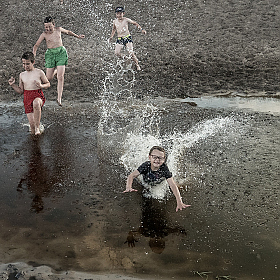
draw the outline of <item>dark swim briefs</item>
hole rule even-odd
[[[130,43],[134,42],[132,40],[132,36],[130,35],[129,35],[122,37],[118,37],[116,43],[117,44],[123,45],[126,46],[126,44],[132,42]]]
[[[24,90],[24,101],[25,112],[26,114],[34,112],[33,111],[33,101],[37,98],[41,98],[43,102],[42,101],[42,106],[43,106],[45,102],[45,98],[42,89],[37,89],[39,90]]]

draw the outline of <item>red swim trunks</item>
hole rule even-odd
[[[42,89],[37,89],[39,90],[24,90],[24,101],[25,112],[26,114],[34,112],[33,111],[33,101],[37,98],[41,98],[43,102],[42,105],[43,106],[45,102],[45,98]]]

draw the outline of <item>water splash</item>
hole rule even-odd
[[[232,118],[228,117],[223,118],[216,118],[199,123],[186,133],[179,132],[175,132],[171,134],[163,135],[142,132],[138,131],[136,132],[132,131],[128,133],[124,142],[123,147],[124,152],[120,159],[121,164],[124,166],[128,173],[136,169],[144,162],[148,160],[148,153],[151,147],[155,145],[163,146],[166,150],[168,156],[166,162],[169,168],[176,180],[181,185],[186,185],[186,174],[179,171],[184,169],[181,159],[185,157],[186,150],[214,135],[219,134],[219,136],[223,133],[230,133],[236,121]],[[163,182],[157,186],[152,188],[144,183],[141,177],[139,179],[141,183],[148,191],[145,195],[159,199],[163,199],[169,194],[167,183]]]

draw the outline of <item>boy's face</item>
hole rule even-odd
[[[116,18],[121,19],[123,18],[124,14],[124,12],[117,12],[116,14]]]
[[[47,22],[49,23],[44,23],[45,31],[47,33],[52,33],[54,30],[55,25],[51,22]]]
[[[151,166],[152,170],[157,170],[165,161],[165,153],[156,149],[151,152],[151,155],[149,155],[149,159],[151,163]]]
[[[29,60],[25,59],[22,59],[23,66],[26,71],[32,71],[34,69],[34,65],[35,61],[33,63]]]

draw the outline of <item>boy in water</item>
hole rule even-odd
[[[44,24],[45,30],[40,36],[38,40],[34,46],[33,49],[34,56],[36,56],[36,52],[41,43],[44,39],[46,40],[47,48],[45,55],[45,67],[47,68],[46,73],[48,80],[52,80],[52,79],[57,72],[57,80],[58,78],[57,89],[58,95],[57,102],[59,106],[62,106],[61,101],[64,83],[65,66],[68,64],[68,55],[66,50],[62,43],[61,33],[63,33],[80,39],[86,37],[83,35],[77,35],[71,31],[64,29],[61,27],[55,27],[55,23],[52,17],[45,17]]]
[[[125,12],[123,7],[117,7],[115,10],[116,14],[116,18],[113,22],[113,26],[111,35],[109,39],[110,43],[116,31],[118,36],[116,43],[115,50],[115,54],[119,57],[124,58],[126,57],[121,55],[121,51],[123,47],[126,47],[131,57],[135,63],[137,68],[137,70],[141,70],[138,60],[133,50],[133,43],[132,38],[128,29],[128,23],[130,23],[137,26],[138,28],[142,33],[142,34],[146,34],[146,31],[143,29],[141,27],[138,23],[128,18],[124,17]]]
[[[141,174],[143,175],[143,179],[146,184],[152,185],[161,183],[165,179],[166,179],[176,199],[177,203],[176,212],[190,206],[183,203],[180,194],[179,190],[172,176],[172,174],[165,163],[165,150],[161,147],[157,146],[153,146],[149,153],[149,161],[145,162],[129,175],[127,179],[126,190],[123,192],[132,192],[137,190],[132,188],[133,179],[137,177]]]
[[[16,92],[20,94],[24,94],[24,100],[25,112],[27,115],[31,130],[31,134],[37,135],[41,135],[40,127],[41,109],[45,102],[45,98],[42,89],[50,88],[50,83],[47,78],[43,71],[34,67],[35,60],[34,56],[32,52],[25,52],[22,56],[22,61],[25,71],[19,74],[19,86],[15,85],[15,80],[12,76],[8,82]]]

